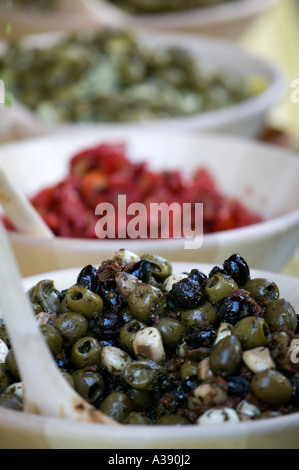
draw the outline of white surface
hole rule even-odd
[[[99,259],[108,257],[121,248],[142,254],[151,251],[159,253],[173,261],[195,261],[217,263],[222,263],[226,257],[237,251],[244,256],[252,267],[274,271],[279,271],[291,255],[299,240],[299,160],[297,155],[283,149],[256,143],[252,141],[214,135],[198,135],[194,133],[171,133],[162,129],[154,131],[144,130],[115,130],[93,131],[34,139],[12,144],[3,145],[0,149],[0,165],[29,198],[45,187],[61,181],[67,174],[69,160],[75,153],[102,142],[126,142],[128,158],[133,161],[148,161],[151,168],[155,170],[180,168],[187,172],[204,165],[209,169],[214,176],[219,187],[224,194],[236,197],[253,210],[258,211],[266,220],[261,223],[248,227],[205,235],[202,248],[195,250],[184,250],[184,240],[86,240],[66,239],[57,237],[52,240],[47,240],[11,233],[10,238],[24,275],[88,264],[97,264]]]
[[[297,413],[282,417],[229,424],[202,426],[198,425],[182,426],[138,426],[114,427],[98,424],[78,423],[68,420],[60,420],[16,412],[0,408],[0,448],[5,449],[15,448],[88,449],[210,449],[214,448],[225,449],[233,448],[244,449],[256,448],[263,449],[293,449],[298,448],[299,436],[299,417]],[[281,295],[291,302],[298,312],[299,306],[299,300],[298,279],[290,278],[267,272],[251,270],[251,277],[265,277],[276,282],[280,290]],[[52,279],[60,290],[66,288],[74,283],[81,268],[35,276],[24,280],[24,287],[26,291],[41,279]],[[198,264],[174,263],[173,268],[175,273],[197,268],[208,274],[213,265]]]
[[[218,110],[207,112],[203,112],[194,116],[152,121],[147,121],[140,123],[122,123],[121,127],[152,128],[166,126],[180,130],[214,131],[244,136],[257,136],[263,129],[267,114],[272,108],[283,96],[286,91],[286,84],[284,75],[276,66],[250,54],[233,43],[210,38],[188,35],[164,34],[160,33],[144,34],[139,33],[139,39],[149,46],[153,48],[178,46],[184,48],[194,56],[195,60],[204,61],[221,71],[240,74],[248,78],[258,76],[266,80],[269,84],[265,91],[254,97],[243,102]],[[63,130],[69,128],[73,129],[86,128],[88,124],[62,124],[53,127],[44,123],[33,113],[15,101],[11,108],[0,106],[0,141],[16,135],[29,136]],[[28,46],[37,44],[41,47],[59,36],[55,35],[38,35],[25,39]],[[100,129],[107,129],[120,126],[120,124],[110,124],[100,123],[94,125]]]

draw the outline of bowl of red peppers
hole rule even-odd
[[[4,219],[23,275],[28,275],[89,264],[103,257],[107,259],[122,245],[136,253],[155,252],[173,261],[193,261],[217,263],[231,252],[240,252],[255,268],[276,271],[283,269],[299,241],[299,197],[298,189],[299,161],[291,151],[269,145],[227,136],[205,134],[199,135],[192,132],[174,133],[169,131],[128,128],[124,130],[110,129],[65,133],[3,145],[0,151],[0,166],[24,193],[55,235],[51,240],[20,233],[9,220]]]

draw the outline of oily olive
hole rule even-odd
[[[81,396],[87,401],[92,404],[98,401],[102,395],[104,391],[105,386],[103,378],[99,373],[93,372],[89,370],[83,369],[75,371],[72,375],[74,381],[74,385],[75,389],[79,394]]]
[[[250,276],[250,270],[248,265],[245,259],[239,254],[235,253],[228,258],[224,261],[223,266],[224,270],[231,276],[238,285],[238,286],[243,287],[245,283],[249,280]]]
[[[278,371],[273,369],[269,369],[262,372],[257,373],[252,379],[251,384],[252,391],[257,398],[262,401],[270,405],[276,406],[280,406],[285,404],[291,399],[292,395],[292,385],[288,378],[284,375]]]
[[[57,328],[61,335],[66,345],[70,345],[76,342],[79,338],[84,336],[87,332],[89,325],[87,320],[82,314],[74,312],[67,312],[60,314],[57,318],[54,323],[55,328]]]
[[[129,414],[122,422],[122,424],[137,425],[150,425],[151,423],[149,419],[144,415],[135,411],[133,411],[129,413]]]
[[[146,328],[147,325],[137,320],[132,320],[125,324],[120,331],[119,338],[120,344],[124,350],[131,354],[134,354],[133,341],[136,335],[136,333],[142,329]]]
[[[44,324],[40,326],[40,330],[45,339],[50,350],[54,356],[58,355],[61,351],[62,350],[63,342],[60,332],[53,325],[49,324]]]
[[[164,317],[159,320],[156,325],[157,329],[160,331],[162,338],[163,343],[165,347],[171,349],[175,349],[181,342],[183,336],[186,330],[185,325],[179,320],[174,318],[168,317]]]
[[[185,417],[181,415],[177,414],[172,414],[174,415],[164,415],[158,418],[158,419],[155,423],[155,425],[167,425],[176,426],[187,425],[191,424],[189,420]]]
[[[290,330],[294,332],[297,327],[297,316],[295,311],[293,307],[290,302],[284,299],[278,299],[271,302],[267,305],[266,312],[266,321],[268,324],[271,331],[272,332],[276,331],[282,327],[286,327]]]
[[[135,318],[141,321],[149,321],[153,316],[158,315],[163,313],[166,305],[166,300],[163,294],[159,289],[154,287],[147,284],[142,284],[134,290],[131,294],[128,299],[128,304],[131,311]]]
[[[7,368],[5,365],[5,364],[0,363],[0,393],[4,391],[10,384],[10,378],[8,374]]]
[[[270,300],[274,300],[278,299],[280,294],[279,289],[275,282],[271,280],[263,278],[254,278],[247,281],[244,286],[244,289],[248,291],[253,299],[258,302],[264,303]]]
[[[160,279],[158,280],[163,280],[170,276],[172,273],[172,264],[166,259],[160,256],[153,254],[146,254],[142,256],[141,255],[141,260],[146,260],[150,262],[151,266],[151,272],[154,277]]]
[[[243,349],[251,349],[257,347],[264,346],[268,345],[271,340],[271,333],[269,327],[264,319],[256,317],[251,316],[243,319],[236,323],[233,329],[233,335],[237,337],[240,341]]]
[[[182,321],[187,327],[206,321],[206,319],[203,312],[202,312],[200,308],[196,308],[198,309],[186,310],[181,312],[180,317]]]
[[[115,392],[108,395],[103,401],[100,406],[101,411],[112,419],[118,422],[123,422],[125,418],[129,415],[132,406],[130,400],[128,396],[122,392]]]
[[[147,410],[151,407],[153,398],[153,393],[152,391],[144,390],[139,390],[135,388],[130,388],[129,395],[130,398],[132,403],[133,408],[138,411],[142,411]]]
[[[205,288],[205,293],[210,302],[216,303],[223,298],[229,295],[232,291],[238,290],[238,286],[232,277],[224,275],[220,273],[215,273],[207,282]]]
[[[182,380],[185,381],[190,379],[190,377],[197,376],[198,364],[198,362],[187,359],[182,365],[180,369],[180,375]]]
[[[60,293],[55,286],[54,281],[50,280],[42,280],[29,290],[28,294],[31,302],[34,308],[33,310],[36,314],[42,312],[58,312],[60,307]]]
[[[101,313],[103,309],[103,301],[101,297],[95,293],[83,287],[79,286],[74,286],[68,289],[62,302],[61,303],[61,312],[76,312],[82,314],[85,318],[89,319],[93,318],[96,314]]]
[[[83,337],[78,340],[73,344],[71,354],[72,359],[74,366],[78,369],[84,368],[93,365],[99,365],[101,361],[100,360],[100,352],[101,348],[99,343],[97,339],[92,337]]]
[[[130,386],[139,390],[153,390],[162,378],[165,373],[165,371],[163,367],[155,362],[150,360],[139,360],[131,363],[126,366],[122,373],[123,378]]]
[[[211,370],[215,376],[220,376],[226,378],[235,374],[238,372],[241,363],[242,357],[242,348],[241,343],[237,337],[233,335],[229,335],[224,338],[217,343],[212,350],[210,356],[209,361]]]
[[[19,371],[17,363],[13,349],[10,349],[8,352],[5,360],[5,364],[9,372],[13,377],[15,379],[19,382],[20,380],[21,382],[21,377]]]

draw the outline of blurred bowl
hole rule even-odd
[[[173,426],[139,426],[126,425],[125,433],[121,425],[116,427],[99,424],[81,423],[68,420],[34,415],[0,408],[0,449],[156,449],[229,449],[297,449],[299,440],[299,413],[268,419],[242,422],[235,424],[229,424],[202,426],[197,425]],[[282,297],[290,301],[297,312],[299,311],[298,279],[250,269],[252,277],[263,277],[272,280],[277,283]],[[46,278],[54,281],[58,289],[65,289],[74,283],[81,268],[47,273],[29,278],[24,280],[24,287],[26,291],[39,281]],[[173,263],[173,273],[180,273],[196,267],[204,272],[209,273],[213,265],[180,263]]]
[[[179,47],[184,49],[200,63],[205,62],[218,70],[230,75],[235,73],[246,78],[257,77],[268,84],[264,91],[253,97],[242,102],[216,110],[203,112],[190,116],[164,119],[148,120],[136,123],[129,122],[120,124],[124,127],[137,126],[141,128],[159,128],[161,125],[178,129],[204,131],[211,131],[251,137],[256,137],[262,132],[269,112],[283,97],[287,89],[284,75],[281,70],[271,63],[252,55],[233,43],[210,38],[185,35],[154,33],[135,34],[141,43],[155,50],[164,49],[170,47]],[[63,123],[55,125],[46,124],[33,112],[15,100],[11,107],[0,106],[0,139],[5,140],[21,137],[39,135],[68,129],[76,129],[91,126],[88,124],[78,123]],[[49,43],[59,39],[59,35],[40,35],[26,38],[27,47],[46,47]],[[109,128],[119,124],[113,124],[99,123],[94,125],[98,128]]]
[[[233,40],[238,40],[244,33],[246,29],[251,23],[255,19],[275,5],[280,0],[240,0],[238,1],[231,1],[221,4],[177,12],[158,14],[138,14],[130,16],[130,21],[137,26],[141,28],[194,33]],[[87,9],[98,18],[99,23],[103,22],[102,9],[99,0],[82,0]],[[111,4],[117,12],[121,9]],[[105,2],[109,4],[109,0]]]
[[[25,276],[52,270],[97,263],[97,259],[106,259],[119,249],[119,244],[125,244],[131,250],[140,254],[151,251],[159,253],[172,261],[219,263],[233,252],[239,251],[253,268],[278,271],[284,267],[299,241],[299,160],[297,155],[287,150],[249,140],[217,135],[188,133],[169,132],[162,128],[158,131],[127,129],[101,131],[97,130],[25,140],[21,142],[3,145],[0,149],[0,165],[27,196],[31,197],[43,188],[61,181],[68,173],[68,165],[71,157],[80,151],[103,142],[125,142],[127,146],[127,154],[131,161],[147,161],[153,170],[171,169],[181,169],[185,172],[191,172],[199,167],[204,166],[210,170],[223,194],[237,198],[250,209],[260,214],[265,221],[251,226],[205,235],[202,247],[198,249],[185,249],[185,239],[156,240],[107,240],[68,239],[57,237],[50,241],[17,233],[10,233],[10,238],[23,274]]]

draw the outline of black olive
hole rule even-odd
[[[148,283],[150,277],[151,271],[151,265],[150,261],[146,260],[141,260],[139,261],[133,265],[133,267],[128,270],[128,273],[133,275],[143,282]]]
[[[244,399],[249,392],[250,394],[251,388],[251,386],[249,381],[248,381],[244,378],[240,376],[241,377],[232,377],[227,380],[228,384],[228,394],[231,395],[235,395],[239,397]]]
[[[201,305],[204,299],[204,294],[202,290],[200,285],[192,279],[184,278],[178,282],[173,284],[172,288],[167,297],[167,300],[170,306],[174,306],[175,309],[181,309],[188,310],[196,308]]]
[[[207,275],[197,269],[192,269],[188,276],[188,278],[193,280],[199,284],[200,286],[204,286],[208,278],[207,279]]]
[[[207,347],[209,348],[213,345],[217,335],[216,331],[209,325],[201,324],[195,324],[187,328],[185,340],[188,345],[194,348]]]
[[[218,325],[222,322],[226,322],[235,325],[239,321],[248,316],[260,316],[263,312],[262,308],[257,305],[255,301],[249,297],[247,292],[240,290],[230,294],[222,299],[216,303],[215,307],[216,313],[216,322]]]
[[[224,270],[232,277],[239,287],[243,287],[250,278],[250,272],[248,264],[242,256],[238,254],[232,254],[228,259],[224,261],[223,266]]]
[[[97,270],[94,266],[90,265],[87,265],[82,269],[77,278],[77,284],[78,286],[86,288],[93,291],[96,291],[97,286],[98,282],[97,274]]]

